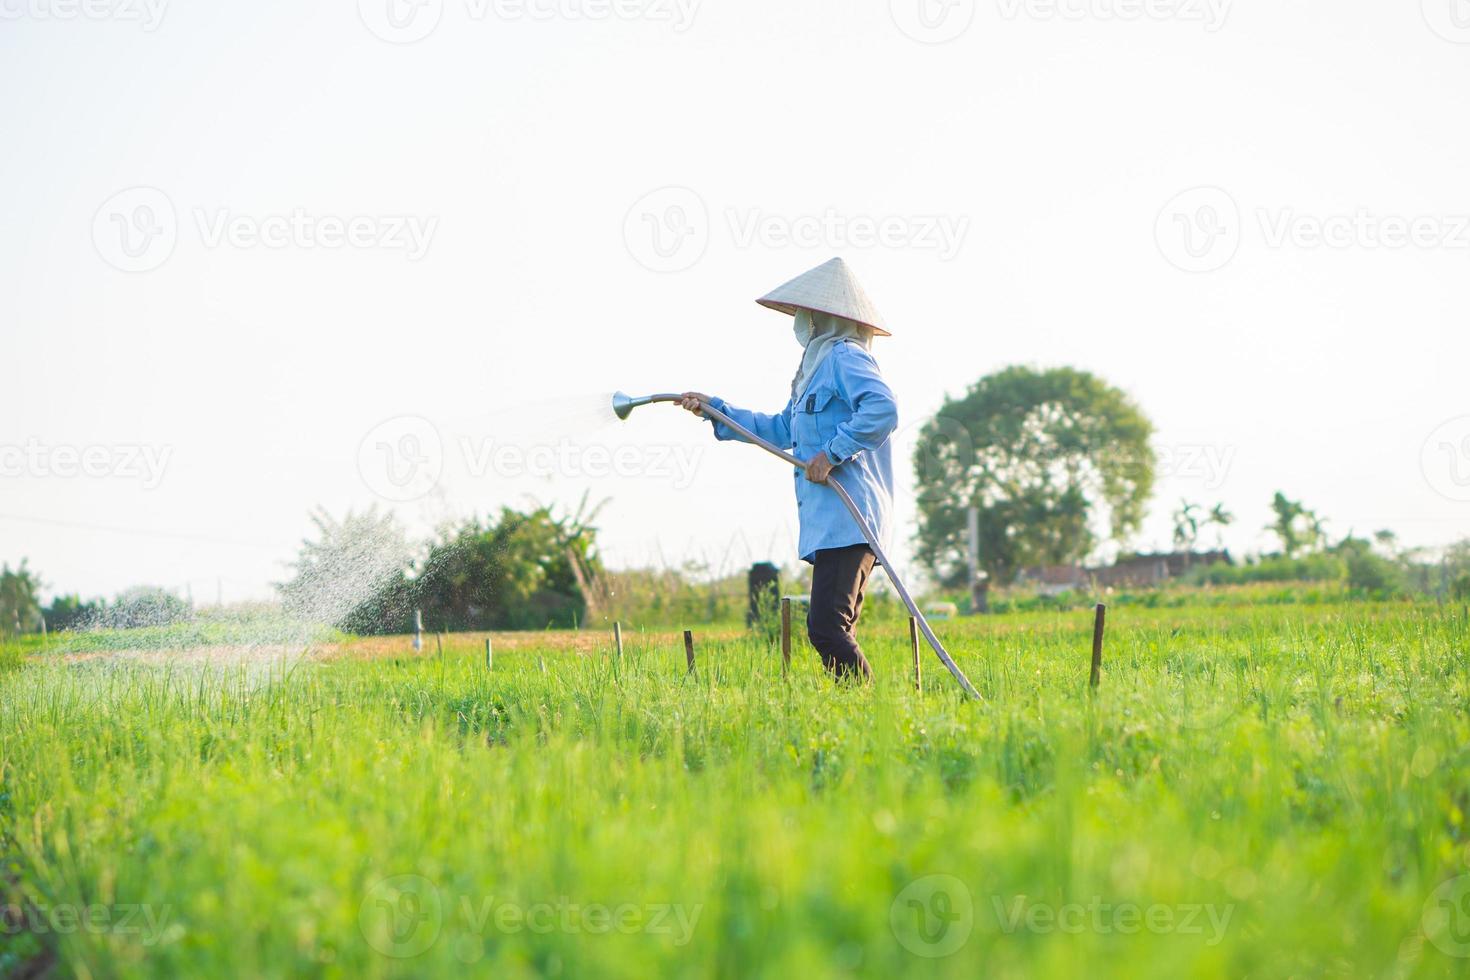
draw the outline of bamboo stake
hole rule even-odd
[[[791,600],[787,598],[781,598],[781,648],[783,677],[789,673],[791,658]]]
[[[491,672],[493,663],[492,646],[491,639],[487,636],[485,640],[485,664],[487,672]]]
[[[922,694],[923,690],[918,626],[917,621],[914,617],[909,617],[909,630],[914,672],[914,683],[916,692]]]
[[[613,627],[616,655],[620,662],[623,657],[623,644],[621,626],[620,622],[615,621]]]
[[[1102,655],[1106,608],[1104,604],[1096,604],[1090,675],[1090,687],[1095,689],[1099,687],[1102,662]]]
[[[696,662],[694,640],[692,630],[684,630],[683,635],[688,672],[693,673],[696,667]]]

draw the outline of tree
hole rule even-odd
[[[1216,504],[1211,510],[1204,523],[1218,528],[1216,542],[1218,548],[1223,550],[1223,530],[1233,523],[1235,519],[1233,514],[1229,512],[1222,502]]]
[[[362,514],[350,512],[339,522],[320,508],[309,515],[317,533],[317,540],[304,539],[297,559],[289,566],[295,571],[290,581],[275,584],[287,612],[303,620],[362,634],[407,630],[410,608],[406,575],[411,566],[412,552],[402,529],[391,513],[379,514],[375,506]]]
[[[1181,500],[1181,507],[1174,512],[1173,519],[1174,523],[1173,540],[1175,547],[1187,555],[1193,551],[1198,537],[1201,523],[1197,515],[1200,505]]]
[[[39,578],[28,569],[26,560],[22,559],[18,567],[13,571],[7,563],[0,567],[0,635],[10,635],[39,630],[41,621],[39,594],[43,586]]]
[[[1124,393],[1091,374],[1071,368],[1039,369],[1016,365],[981,379],[961,398],[948,400],[921,432],[915,459],[919,504],[918,558],[946,585],[963,579],[967,546],[967,508],[978,508],[981,564],[994,580],[1006,583],[1024,565],[1079,562],[1096,547],[1100,528],[1108,539],[1122,541],[1139,527],[1155,475],[1151,423]]]
[[[88,627],[98,621],[106,605],[100,598],[92,600],[82,600],[78,594],[56,596],[51,603],[43,612],[48,628],[55,631]]]
[[[1301,550],[1318,551],[1327,547],[1326,520],[1307,508],[1299,501],[1292,501],[1279,491],[1274,495],[1271,507],[1276,519],[1266,528],[1276,534],[1282,543],[1282,552],[1285,557],[1292,558]]]
[[[602,567],[594,552],[595,529],[589,525],[597,511],[586,512],[586,498],[575,514],[559,519],[544,505],[524,514],[504,507],[496,521],[473,519],[442,531],[414,581],[414,595],[427,621],[437,629],[516,629],[574,625],[585,620],[593,585],[601,577]]]
[[[94,624],[103,627],[121,629],[166,626],[176,622],[189,621],[193,616],[193,606],[184,599],[162,588],[150,586],[137,586],[129,589],[118,595],[114,602],[99,611]]]

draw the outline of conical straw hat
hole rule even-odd
[[[837,257],[789,281],[756,301],[763,306],[791,315],[802,309],[830,314],[852,320],[870,327],[879,335],[890,336],[880,315],[842,258]]]

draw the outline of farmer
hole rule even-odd
[[[702,399],[754,433],[805,461],[805,470],[794,473],[801,557],[814,566],[807,624],[809,638],[833,676],[871,678],[871,669],[853,633],[876,558],[855,521],[826,482],[838,480],[883,542],[894,497],[890,437],[897,424],[897,404],[870,351],[874,335],[890,336],[877,312],[841,257],[833,259],[756,300],[762,305],[794,317],[794,335],[804,351],[791,385],[791,400],[774,416],[741,409],[697,392],[684,393],[680,406],[700,416]],[[713,418],[716,439],[731,440],[740,436]]]

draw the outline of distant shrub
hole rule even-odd
[[[132,629],[167,626],[193,619],[194,610],[187,601],[163,589],[145,586],[131,589],[119,595],[115,602],[96,612],[86,626],[119,629]]]

